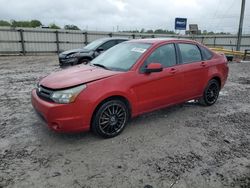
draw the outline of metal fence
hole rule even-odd
[[[40,29],[42,28],[20,28],[0,27],[0,54],[20,54],[24,55],[29,54],[52,53],[58,53],[69,49],[80,48],[93,41],[99,38],[108,37],[121,37],[133,39],[136,38],[161,38],[165,37],[178,38],[183,38],[196,40],[208,46],[213,47],[222,47],[226,49],[236,50],[237,36],[235,35],[192,35],[194,36],[186,35],[175,35],[157,34],[135,33],[113,32],[82,31],[66,30]],[[241,50],[250,49],[250,35],[243,35],[241,45]]]

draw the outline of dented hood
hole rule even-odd
[[[97,67],[86,65],[79,65],[57,72],[53,73],[42,79],[39,83],[39,84],[48,88],[55,89],[59,89],[71,87],[73,86],[82,84],[109,77],[118,74],[122,73],[117,71],[112,71]]]

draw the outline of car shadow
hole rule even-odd
[[[56,142],[63,142],[67,143],[78,142],[80,141],[85,143],[89,143],[99,141],[101,141],[106,138],[103,138],[94,134],[94,133],[90,131],[86,132],[72,133],[59,133],[52,130],[47,127],[46,123],[41,120],[38,119],[32,126],[33,127],[37,127],[32,130],[36,129],[35,133],[39,139],[39,136],[41,140],[46,139],[54,140]],[[129,121],[127,127],[124,129],[131,129],[131,128],[135,129],[136,127],[132,125],[139,124],[150,124],[162,118],[166,118],[171,115],[175,113],[177,114],[180,109],[184,109],[185,107],[189,107],[200,106],[197,102],[193,101],[189,101],[189,102],[184,103],[165,108],[161,109],[151,112],[140,115],[134,118]],[[120,136],[124,134],[124,132],[120,134]]]

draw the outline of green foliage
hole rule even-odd
[[[14,27],[30,27],[30,22],[28,21],[19,21],[11,20],[11,26]]]
[[[11,20],[10,26],[15,27],[33,27],[33,28],[41,26],[43,24],[38,20],[25,21],[21,21]]]
[[[8,21],[2,20],[0,20],[0,26],[11,26],[11,25]]]
[[[52,24],[49,24],[49,28],[52,29],[62,29],[54,23],[50,23]]]
[[[145,33],[145,29],[143,27],[140,32],[141,33]]]
[[[160,29],[158,29],[153,32],[156,34],[175,34],[175,32],[173,31],[166,30]]]
[[[154,31],[152,30],[147,30],[146,32],[146,30],[142,28],[141,31],[137,30],[122,31],[122,32],[133,33],[143,33],[158,34],[177,34],[173,31],[166,30],[160,29],[158,29]]]
[[[146,33],[152,33],[153,35],[154,31],[152,30],[147,30]]]
[[[75,25],[65,25],[64,28],[66,30],[81,30]]]
[[[30,22],[30,26],[36,28],[34,27],[38,27],[42,26],[42,24],[39,20],[31,20]]]
[[[224,32],[216,32],[210,31],[208,32],[207,30],[203,30],[202,34],[205,35],[229,35],[232,33],[226,32],[228,33]]]
[[[11,20],[9,24],[9,22],[4,20],[0,20],[0,26],[6,26],[17,27],[21,27],[34,28],[42,26],[42,25],[41,21],[37,20],[25,21],[21,21]],[[54,29],[59,29],[61,28],[54,23],[53,23],[49,25],[49,28]]]

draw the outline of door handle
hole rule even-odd
[[[205,62],[201,62],[201,66],[204,67],[208,64]]]
[[[171,74],[175,74],[177,71],[177,69],[173,68],[171,68],[170,71]]]

